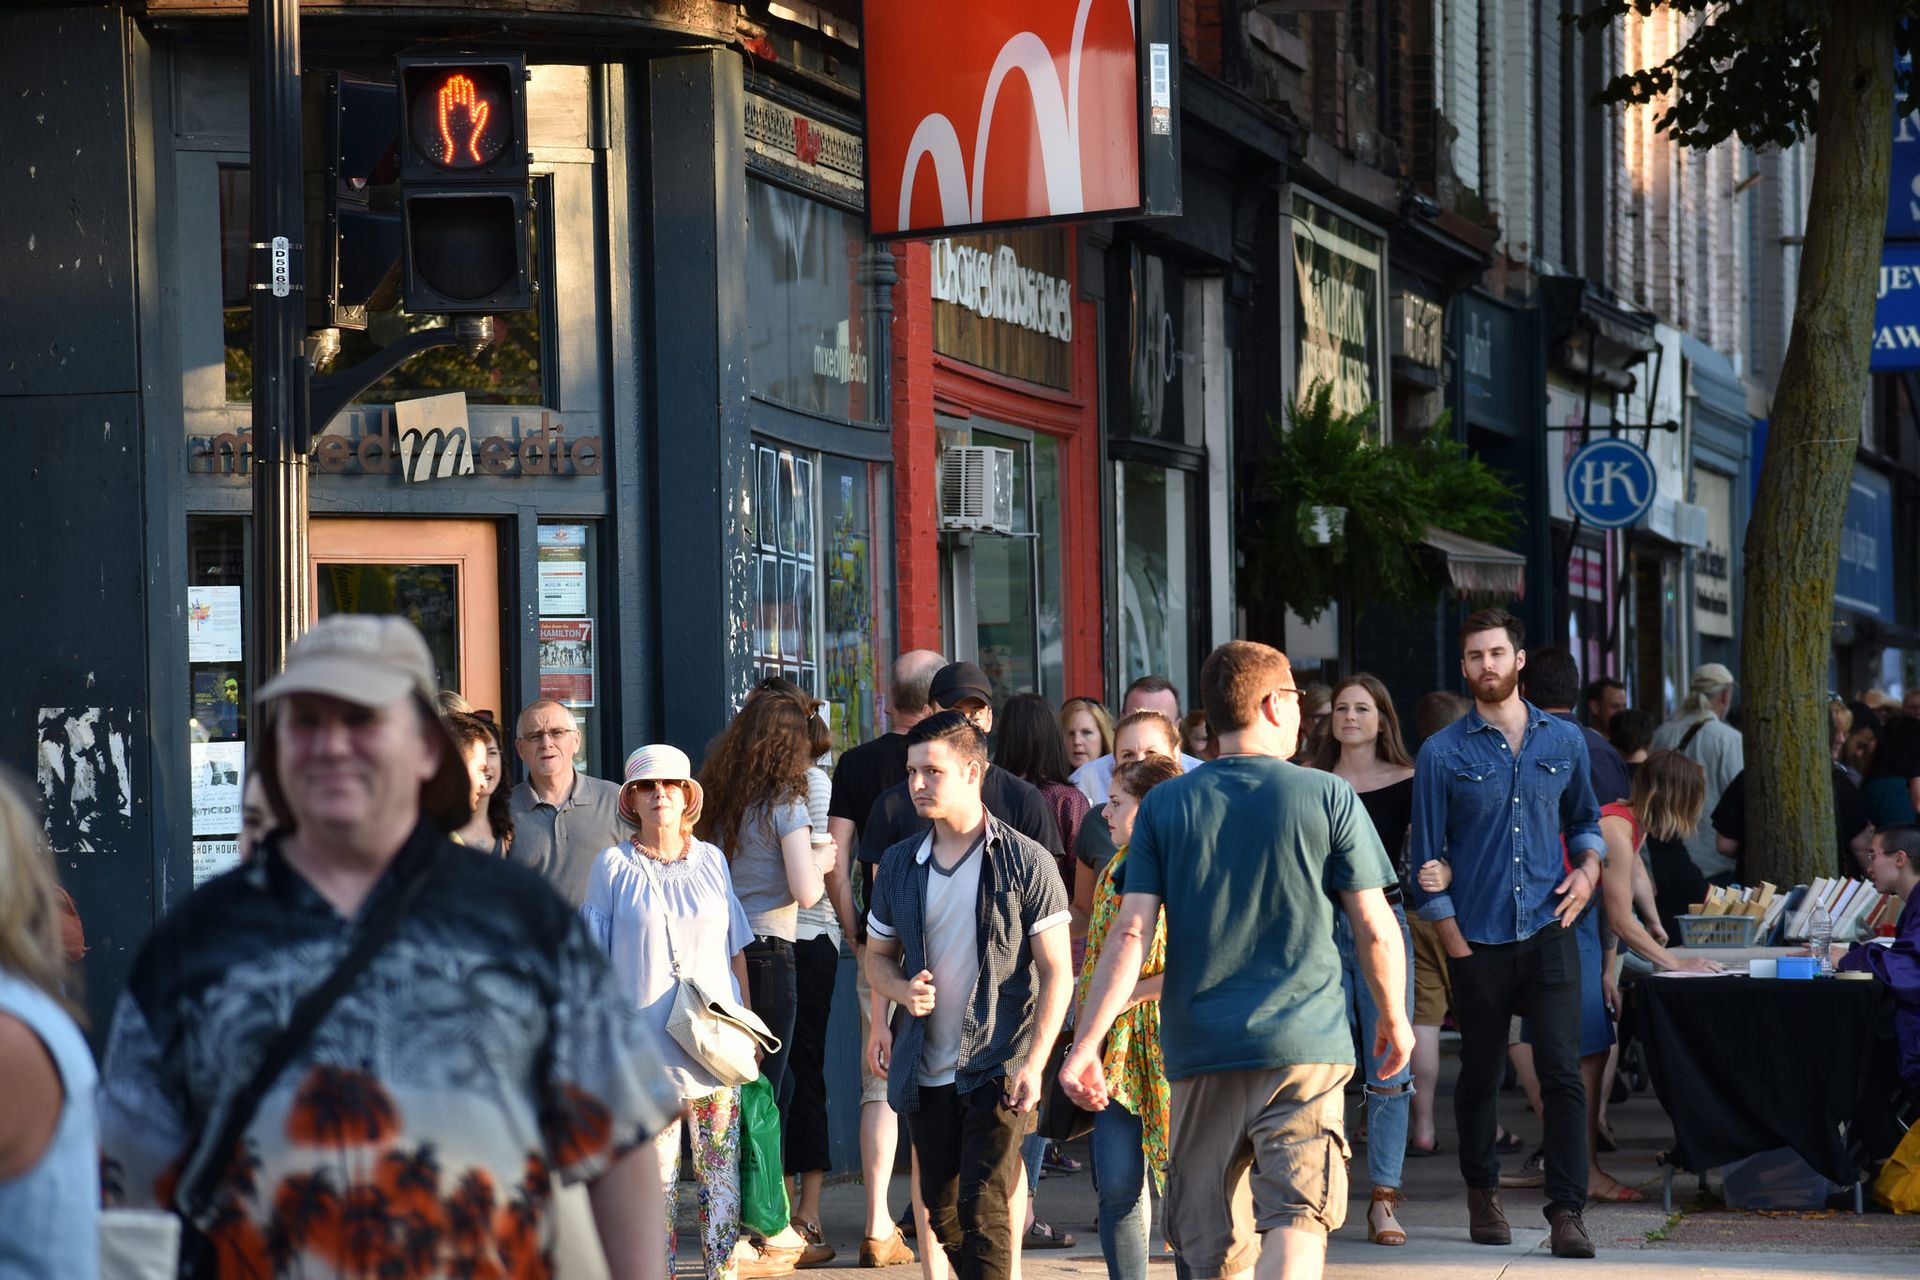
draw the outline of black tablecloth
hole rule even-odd
[[[1882,1078],[1875,1058],[1891,1050],[1878,1031],[1889,996],[1880,983],[1828,979],[1802,981],[1732,977],[1647,979],[1636,986],[1641,1034],[1654,1087],[1673,1124],[1677,1141],[1669,1159],[1679,1167],[1699,1172],[1785,1145],[1794,1149],[1817,1171],[1841,1186],[1855,1182],[1860,1172],[1851,1141],[1859,1125],[1886,1102],[1869,1081]]]

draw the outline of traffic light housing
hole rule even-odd
[[[400,122],[401,221],[404,233],[403,307],[414,314],[496,313],[527,310],[533,306],[528,247],[529,177],[525,98],[526,69],[524,55],[423,55],[397,58]]]
[[[368,312],[388,310],[399,303],[403,231],[392,186],[399,180],[399,95],[395,87],[332,70],[303,76],[306,203],[307,323],[310,328],[366,329]]]

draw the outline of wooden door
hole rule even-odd
[[[442,688],[458,690],[476,710],[490,711],[498,722],[505,723],[501,642],[501,592],[497,526],[490,520],[314,517],[309,528],[311,609],[313,620],[336,613],[392,613],[410,618],[426,637]]]

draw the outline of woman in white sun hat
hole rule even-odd
[[[744,948],[752,936],[721,851],[691,835],[705,798],[685,753],[669,744],[641,746],[628,757],[618,801],[620,815],[639,830],[628,842],[604,849],[597,860],[580,914],[607,955],[619,986],[657,1033],[656,1047],[686,1106],[695,1176],[699,1182],[704,1272],[707,1280],[736,1280],[735,1246],[740,1234],[739,1146],[740,1138],[739,1088],[724,1086],[666,1033],[676,988],[674,956],[682,975],[745,1004]],[[669,1224],[674,1221],[682,1125],[678,1120],[656,1138]],[[673,1275],[673,1241],[669,1232],[668,1275]]]

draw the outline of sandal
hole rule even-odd
[[[1517,1153],[1525,1147],[1524,1138],[1499,1126],[1494,1146],[1497,1152],[1504,1154],[1512,1154]]]
[[[1064,1249],[1073,1247],[1076,1242],[1075,1237],[1070,1233],[1055,1227],[1036,1217],[1023,1239],[1024,1248]]]
[[[1405,1198],[1396,1188],[1376,1187],[1373,1191],[1367,1217],[1368,1242],[1384,1246],[1401,1246],[1406,1244],[1407,1237],[1394,1215],[1394,1205]]]
[[[1595,1203],[1613,1203],[1617,1204],[1649,1202],[1651,1198],[1647,1193],[1635,1187],[1615,1181],[1612,1190],[1596,1193],[1589,1191],[1588,1200]]]
[[[1441,1154],[1442,1148],[1436,1137],[1435,1141],[1429,1146],[1421,1146],[1409,1140],[1406,1150],[1406,1156],[1414,1158],[1426,1158]]]

